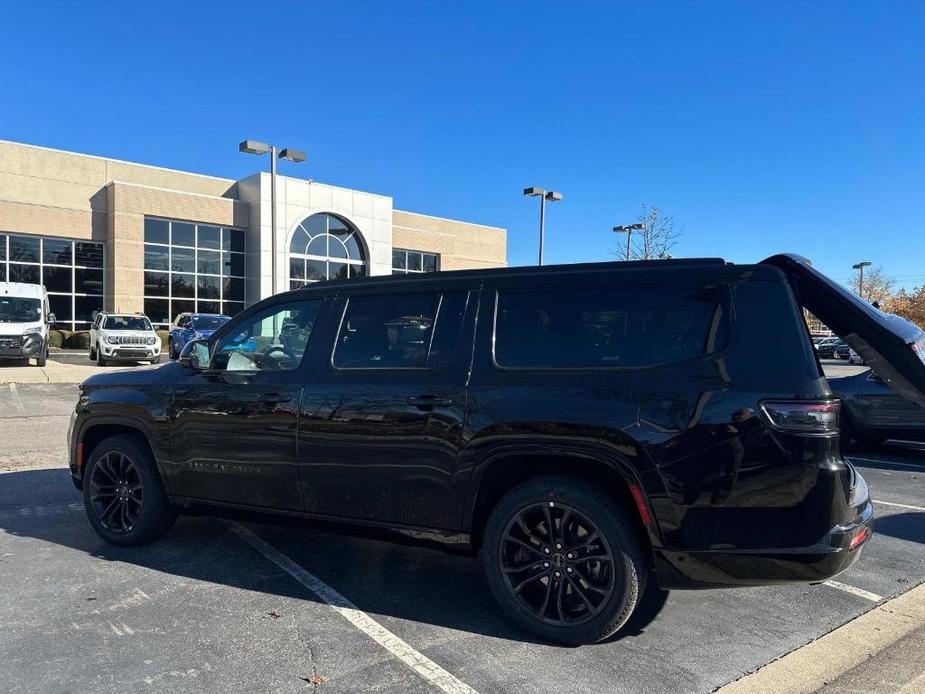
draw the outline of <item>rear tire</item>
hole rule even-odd
[[[649,569],[641,544],[637,525],[613,497],[583,479],[561,476],[549,476],[527,481],[513,489],[500,500],[489,518],[484,534],[481,558],[489,589],[502,608],[519,626],[548,641],[570,645],[599,642],[616,633],[630,618],[644,591]]]
[[[86,511],[91,524],[99,535],[109,543],[124,546],[133,546],[147,543],[163,535],[176,520],[177,512],[169,504],[151,452],[143,439],[134,435],[117,435],[102,441],[93,451],[84,471],[83,494]]]

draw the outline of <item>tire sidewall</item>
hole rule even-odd
[[[519,486],[502,498],[489,518],[481,551],[482,564],[491,592],[504,611],[524,628],[546,640],[569,645],[592,643],[605,639],[624,625],[632,613],[644,590],[647,573],[647,567],[632,523],[614,500],[583,481],[552,478],[542,478]],[[625,588],[621,591],[615,590],[604,609],[592,620],[573,627],[550,625],[537,620],[509,591],[499,565],[499,546],[501,537],[510,519],[525,508],[542,501],[566,504],[579,511],[598,527],[609,545],[614,557],[615,580]]]
[[[93,451],[86,465],[82,493],[86,512],[89,520],[95,531],[105,540],[113,544],[128,546],[143,544],[149,542],[165,532],[175,519],[175,512],[170,508],[152,456],[146,445],[141,443],[135,436],[116,436],[101,442]],[[100,459],[109,452],[119,452],[129,458],[135,465],[142,483],[142,504],[141,515],[132,530],[123,534],[113,533],[102,526],[95,512],[90,498],[92,486],[90,482],[94,468]]]

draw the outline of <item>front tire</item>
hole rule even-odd
[[[168,355],[170,360],[175,360],[178,358],[178,354],[174,346],[173,340],[169,338],[168,343]]]
[[[44,347],[42,352],[40,356],[36,358],[36,366],[41,368],[47,366],[47,361],[48,351],[47,347]]]
[[[119,435],[104,440],[94,449],[84,472],[83,494],[86,511],[92,526],[103,539],[115,545],[133,546],[147,543],[163,535],[173,524],[177,515],[176,510],[170,507],[152,455],[146,443],[139,436]]]
[[[103,357],[103,353],[101,348],[97,344],[96,355],[97,366],[107,366],[107,360]]]
[[[616,633],[630,618],[644,590],[649,568],[642,549],[637,526],[614,498],[585,480],[563,476],[547,476],[528,481],[515,488],[502,498],[488,518],[480,557],[490,590],[504,611],[520,626],[548,641],[571,645],[599,642]]]

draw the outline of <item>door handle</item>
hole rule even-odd
[[[408,404],[419,407],[448,407],[453,405],[453,400],[450,398],[437,397],[429,395],[421,395],[419,396],[412,396],[407,398]]]
[[[258,396],[257,401],[263,404],[274,404],[288,402],[292,401],[292,396],[289,394],[269,393]]]

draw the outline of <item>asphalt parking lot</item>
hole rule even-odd
[[[850,455],[872,488],[876,511],[875,536],[856,565],[831,584],[648,594],[644,608],[616,641],[569,649],[545,645],[514,629],[497,611],[475,561],[429,549],[333,535],[308,526],[283,526],[200,517],[182,518],[164,539],[143,548],[123,549],[107,545],[92,531],[64,467],[64,437],[77,386],[57,383],[0,384],[0,471],[0,535],[0,691],[108,691],[343,692],[366,691],[530,692],[541,690],[648,692],[708,692],[819,637],[886,599],[925,582],[925,445],[894,443]]]

